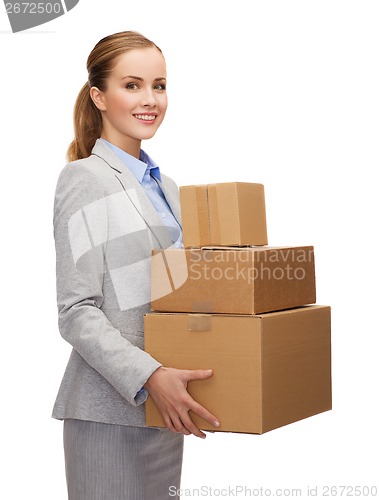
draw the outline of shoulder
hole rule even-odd
[[[73,161],[66,164],[61,170],[58,177],[58,183],[64,179],[84,178],[86,177],[95,179],[96,177],[101,178],[104,172],[104,170],[101,159],[94,155],[92,155],[86,158]]]
[[[87,158],[78,160],[67,163],[61,170],[58,177],[55,191],[54,206],[54,216],[60,213],[71,213],[88,205],[103,198],[105,192],[103,178],[105,169],[101,168],[98,157],[89,157]]]

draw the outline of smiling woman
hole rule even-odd
[[[75,138],[69,147],[67,156],[70,161],[88,157],[97,138],[101,137],[105,139],[117,136],[119,142],[118,146],[122,147],[126,138],[122,135],[125,128],[133,134],[131,118],[137,123],[142,120],[141,115],[148,117],[155,116],[150,125],[155,125],[142,133],[145,139],[152,137],[162,123],[167,107],[166,82],[166,69],[165,60],[159,47],[149,40],[136,32],[121,32],[104,38],[98,42],[89,56],[87,62],[88,80],[82,88],[75,103],[74,120]],[[129,146],[135,141],[129,141]]]
[[[170,487],[179,488],[183,454],[183,435],[193,434],[204,439],[205,434],[195,426],[189,414],[190,409],[218,427],[217,418],[192,398],[186,390],[189,380],[209,378],[212,373],[208,370],[179,370],[164,366],[143,349],[144,314],[150,311],[150,260],[153,248],[182,247],[178,188],[172,179],[160,172],[159,167],[141,147],[141,142],[154,136],[164,118],[167,107],[165,59],[157,46],[139,33],[127,31],[105,37],[96,44],[87,60],[88,80],[79,93],[74,110],[75,137],[67,152],[69,163],[62,169],[57,182],[54,205],[54,232],[56,251],[57,298],[60,333],[73,347],[54,406],[53,417],[64,421],[64,444],[67,486],[70,500],[106,500],[168,500]],[[145,402],[150,394],[161,413],[167,428],[146,427]]]
[[[149,139],[153,136],[163,121],[167,107],[166,84],[166,69],[164,57],[156,47],[130,50],[119,56],[107,81],[107,88],[102,90],[95,86],[90,89],[90,95],[93,101],[102,114],[103,129],[101,137],[136,156],[139,154],[139,142],[143,139]],[[123,76],[129,71],[132,75]]]

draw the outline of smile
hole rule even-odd
[[[148,122],[154,122],[156,118],[156,115],[140,114],[135,114],[137,115],[132,115],[136,118],[143,121]]]

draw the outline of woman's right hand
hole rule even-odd
[[[188,412],[191,410],[198,415],[203,418],[217,428],[220,424],[218,419],[213,415],[209,411],[194,400],[187,391],[187,385],[189,381],[194,380],[207,379],[213,374],[212,370],[183,370],[161,366],[152,374],[144,385],[146,389],[150,394],[163,417],[167,428],[173,432],[180,432],[187,435],[192,434],[203,439],[207,435],[197,428],[193,422]]]

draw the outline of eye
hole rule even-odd
[[[127,89],[136,90],[134,89],[138,88],[137,84],[133,83],[128,83],[126,86]]]
[[[154,87],[158,90],[166,90],[166,85],[164,84],[159,84]]]

